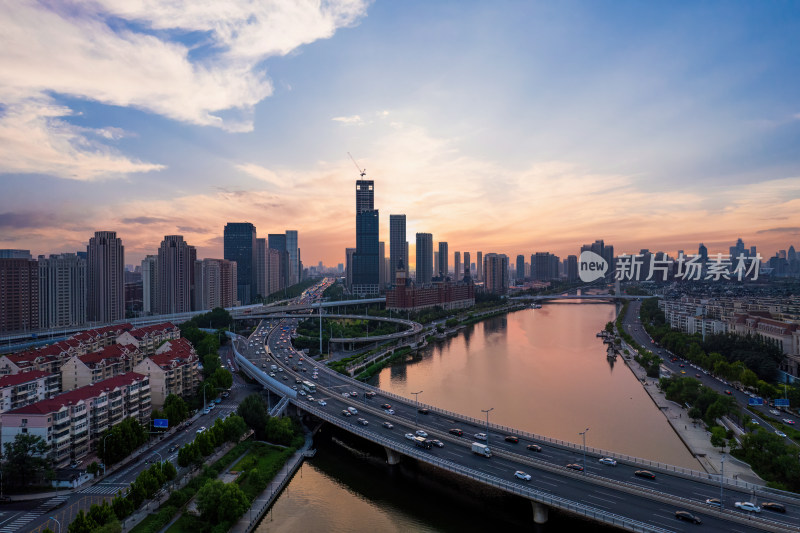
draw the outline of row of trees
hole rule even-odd
[[[206,457],[212,454],[215,449],[226,442],[237,442],[247,430],[247,426],[242,416],[232,415],[223,420],[218,418],[212,427],[197,435],[195,439],[180,448],[177,459],[178,465],[184,467],[193,464],[198,466],[202,465]]]
[[[113,464],[129,456],[133,451],[147,442],[150,436],[147,428],[143,427],[135,418],[127,418],[120,423],[112,427],[102,434],[98,441],[98,457],[107,465]]]
[[[769,485],[778,488],[795,492],[800,492],[800,462],[796,453],[796,449],[785,444],[785,439],[766,431],[759,427],[755,432],[743,435],[739,444],[732,445],[731,453],[751,466],[755,472],[765,479],[770,480]]]
[[[693,419],[701,419],[709,426],[714,426],[718,418],[731,414],[741,418],[736,400],[731,396],[722,395],[711,389],[704,386],[695,378],[674,376],[660,379],[660,388],[665,394],[667,399],[683,405],[692,405],[687,414]]]
[[[237,414],[242,417],[247,426],[253,430],[257,439],[287,446],[292,445],[299,432],[291,418],[286,417],[278,418],[269,416],[266,405],[259,394],[255,393],[245,398],[237,409]]]

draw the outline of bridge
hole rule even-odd
[[[417,402],[373,387],[331,371],[321,363],[306,360],[319,374],[313,401],[290,388],[296,380],[309,380],[308,373],[296,373],[285,363],[293,349],[281,346],[271,332],[264,336],[254,333],[259,348],[265,339],[271,353],[269,364],[281,365],[283,371],[272,377],[263,369],[267,364],[266,356],[249,347],[250,339],[234,338],[234,352],[241,369],[268,389],[284,398],[281,403],[294,408],[383,447],[390,465],[410,458],[531,501],[534,522],[546,523],[549,508],[556,508],[626,530],[661,532],[683,530],[686,526],[675,518],[675,510],[688,510],[703,519],[705,531],[763,531],[800,532],[800,499],[797,495],[733,479],[571,443],[491,423]],[[753,499],[782,502],[789,511],[784,515],[751,515],[733,508],[733,501],[749,501]],[[424,449],[414,445],[405,435],[418,430],[443,442],[443,448]],[[484,433],[493,453],[491,458],[479,457],[470,449],[476,433]],[[705,505],[705,499],[719,497],[723,489],[725,510]],[[656,480],[637,478],[633,473],[642,468],[656,474]],[[532,475],[532,481],[516,480],[514,474],[518,469]],[[617,460],[617,466],[611,467],[597,462],[602,456]],[[568,463],[586,465],[581,473],[564,467]],[[359,411],[355,416],[342,416],[349,406]],[[507,442],[504,436],[518,436],[519,443]],[[456,428],[463,431],[463,437],[449,432]],[[539,452],[528,449],[530,444],[542,447]],[[392,413],[383,408],[384,404],[391,404]],[[366,419],[367,425],[360,424],[358,418]],[[383,427],[389,421],[394,427]]]
[[[633,300],[641,300],[644,296],[602,294],[588,294],[584,295],[570,294],[566,294],[556,295],[552,294],[550,295],[526,295],[509,297],[509,300],[520,301],[528,301],[537,302],[557,300],[570,300],[603,301],[624,300],[628,301]]]

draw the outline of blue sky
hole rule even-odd
[[[415,232],[430,232],[454,251],[575,254],[580,244],[602,237],[622,251],[694,249],[699,241],[722,253],[739,237],[769,255],[792,244],[800,248],[800,42],[800,6],[775,2],[363,2],[359,0],[215,3],[100,0],[92,4],[17,2],[1,6],[4,52],[0,67],[0,247],[31,249],[34,254],[81,249],[95,230],[116,230],[123,239],[129,263],[155,251],[164,234],[180,233],[206,257],[220,257],[222,228],[227,221],[253,221],[261,235],[297,228],[305,264],[344,262],[344,248],[354,244],[353,182],[359,175],[346,153],[351,152],[376,182],[376,203],[381,212],[382,236],[387,242],[389,213],[406,213],[412,250]]]

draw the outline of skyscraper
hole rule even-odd
[[[379,283],[382,288],[388,283],[388,279],[386,275],[385,267],[384,266],[386,261],[385,250],[385,241],[379,241],[379,254],[378,252],[379,260]]]
[[[299,283],[301,277],[300,256],[298,233],[296,230],[286,230],[286,250],[288,257],[288,263],[287,282],[289,286]]]
[[[50,255],[49,259],[41,255],[38,260],[39,274],[39,328],[56,328],[78,326],[85,324],[86,320],[86,261],[71,252],[57,255]]]
[[[477,251],[476,268],[476,277],[478,281],[483,281],[484,278],[483,273],[484,262],[483,259],[483,255],[481,251]]]
[[[416,281],[417,285],[422,285],[430,283],[432,279],[433,240],[431,233],[416,233]]]
[[[502,254],[488,253],[484,258],[484,262],[485,290],[491,293],[501,295],[506,294],[508,283],[508,257]]]
[[[353,256],[352,292],[359,295],[378,294],[380,289],[379,282],[379,211],[374,209],[374,185],[372,180],[357,180],[356,185],[356,250]]]
[[[197,305],[200,310],[213,309],[217,307],[231,307],[236,305],[237,299],[237,269],[235,263],[222,259],[207,258],[196,262],[198,268],[196,277],[199,295]]]
[[[356,248],[346,248],[346,285],[348,289],[352,292],[353,282],[353,272],[354,268],[353,263],[354,263],[353,258],[355,254]]]
[[[224,259],[237,262],[237,298],[243,306],[249,304],[254,300],[257,293],[256,281],[254,277],[254,270],[256,247],[256,228],[252,223],[246,222],[234,223],[229,221],[224,228]]]
[[[288,264],[289,262],[286,241],[286,234],[268,234],[268,248],[276,250],[280,253],[281,270],[280,275],[281,290],[282,290],[288,287],[288,272],[289,268]]]
[[[461,270],[461,255],[460,251],[454,251],[454,272],[453,281],[460,281],[462,277]]]
[[[448,242],[439,242],[439,255],[438,276],[444,280],[448,275],[449,268],[448,257],[449,254],[448,249]]]
[[[194,264],[190,248],[181,235],[166,235],[161,243],[158,253],[157,267],[158,289],[158,314],[166,314],[183,313],[191,310],[191,281]]]
[[[158,305],[158,292],[157,269],[157,255],[147,255],[141,264],[142,279],[143,285],[143,313],[147,315],[156,314]]]
[[[39,329],[39,299],[38,268],[37,261],[24,258],[0,258],[0,334],[19,331],[29,331]]]
[[[516,279],[521,280],[525,278],[525,259],[524,255],[519,254],[516,259]]]
[[[26,259],[30,260],[33,259],[31,255],[30,250],[14,249],[0,249],[0,259]]]
[[[573,255],[568,255],[567,260],[566,271],[567,281],[573,282],[578,280],[578,271],[577,256]]]
[[[87,321],[107,323],[125,319],[124,284],[124,248],[121,241],[113,231],[98,231],[89,241],[87,248]]]
[[[472,277],[471,266],[471,261],[470,252],[464,252],[464,273],[465,277]]]
[[[405,267],[408,267],[408,259],[406,253],[406,215],[400,214],[398,215],[390,215],[390,277],[387,281],[388,284],[393,284],[397,268],[400,260]]]
[[[267,243],[266,238],[256,238],[256,247],[254,267],[254,277],[256,284],[256,294],[264,299],[267,295],[267,276],[266,265]]]

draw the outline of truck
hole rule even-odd
[[[473,442],[472,445],[472,452],[479,455],[486,457],[491,457],[492,455],[490,448],[486,445],[481,443]]]
[[[428,440],[420,436],[415,436],[413,440],[415,445],[424,449],[431,449],[432,447],[432,443]]]

